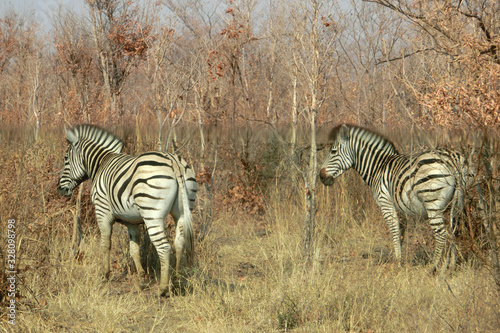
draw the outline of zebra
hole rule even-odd
[[[92,181],[91,198],[94,205],[97,222],[101,234],[100,245],[103,253],[102,272],[106,280],[110,276],[110,255],[112,227],[115,221],[123,224],[128,228],[130,252],[140,277],[144,283],[145,272],[140,262],[139,250],[140,244],[140,225],[144,223],[149,236],[159,256],[161,267],[159,295],[169,297],[170,272],[169,271],[171,246],[165,235],[164,219],[169,212],[173,216],[176,226],[176,234],[174,242],[176,253],[176,272],[179,273],[182,255],[185,251],[187,261],[191,265],[194,252],[194,234],[191,213],[196,197],[197,185],[194,172],[182,158],[175,154],[156,152],[149,152],[135,157],[121,153],[123,142],[114,135],[96,126],[90,125],[78,125],[71,129],[65,129],[66,138],[69,143],[64,159],[64,166],[59,180],[58,191],[61,195],[70,196],[76,186],[88,179]]]
[[[377,203],[381,210],[391,236],[397,261],[401,263],[401,239],[404,234],[405,225],[400,223],[400,218],[413,217],[428,219],[434,234],[435,244],[431,271],[436,272],[443,255],[445,241],[449,234],[445,226],[444,215],[446,211],[450,211],[450,224],[453,225],[453,219],[463,209],[465,188],[470,186],[473,178],[463,156],[456,152],[445,149],[434,149],[411,156],[400,154],[393,143],[376,133],[361,127],[343,124],[334,128],[331,133],[333,140],[330,152],[323,163],[319,173],[321,182],[326,186],[331,186],[336,178],[350,168],[355,169],[370,187]]]

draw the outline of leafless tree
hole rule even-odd
[[[316,131],[317,117],[322,108],[323,104],[328,97],[326,86],[332,77],[332,72],[335,62],[335,51],[338,32],[338,28],[333,10],[334,2],[319,0],[300,0],[289,4],[293,7],[290,13],[290,27],[291,35],[289,40],[292,47],[290,51],[291,63],[291,72],[294,100],[300,91],[299,101],[293,104],[292,111],[295,116],[297,106],[303,110],[302,115],[307,123],[309,132],[309,157],[305,171],[301,171],[305,186],[304,249],[305,261],[311,261],[313,253],[316,206],[316,199],[315,195],[317,176],[317,146]]]
[[[183,48],[183,52],[190,60],[190,78],[193,91],[192,95],[195,115],[200,133],[200,146],[203,165],[206,144],[203,126],[207,121],[211,121],[217,113],[220,100],[220,72],[219,64],[216,59],[219,53],[221,42],[220,34],[223,24],[220,13],[221,9],[221,1],[206,3],[199,0],[188,0],[176,1],[166,0],[165,3],[169,10],[174,13],[179,22],[177,27],[182,33],[184,38],[179,48]]]
[[[101,85],[97,85],[94,79],[96,75],[95,60],[92,50],[87,47],[92,44],[92,37],[91,30],[84,19],[76,13],[70,11],[62,7],[52,16],[52,23],[54,27],[54,41],[56,49],[56,71],[59,85],[58,94],[61,101],[61,111],[66,121],[70,120],[76,120],[90,123],[92,106],[95,110]],[[100,117],[99,113],[93,116]]]
[[[144,59],[148,45],[150,27],[147,22],[143,21],[141,9],[131,1],[117,0],[85,0],[90,14],[93,40],[98,57],[98,67],[103,79],[106,94],[110,103],[111,111],[114,115],[120,108],[119,97],[125,82],[131,71],[135,67]]]

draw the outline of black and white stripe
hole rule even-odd
[[[401,261],[401,236],[404,231],[404,227],[398,218],[411,217],[428,218],[433,231],[436,243],[433,259],[433,268],[436,269],[441,259],[447,233],[444,220],[444,214],[449,208],[451,224],[458,211],[463,207],[465,187],[469,185],[473,178],[469,174],[464,157],[457,153],[446,149],[435,149],[412,156],[403,155],[399,153],[391,142],[379,135],[366,129],[354,126],[342,125],[332,129],[333,144],[330,152],[323,164],[320,171],[320,178],[324,185],[329,186],[333,184],[333,180],[351,167],[355,169],[371,188],[375,198],[382,211],[385,220],[390,230],[397,260]]]
[[[145,275],[139,256],[140,224],[145,223],[148,234],[158,253],[161,264],[160,294],[165,296],[169,295],[169,261],[171,246],[165,234],[164,218],[170,213],[174,218],[176,225],[175,247],[176,251],[176,271],[179,272],[182,256],[185,251],[188,262],[192,261],[194,246],[194,235],[191,214],[196,196],[197,185],[194,173],[184,160],[175,154],[156,152],[149,152],[135,157],[120,153],[124,143],[114,135],[100,128],[90,125],[80,125],[66,131],[66,137],[70,144],[64,158],[64,169],[60,177],[58,189],[59,193],[69,196],[77,185],[87,179],[92,181],[91,197],[95,207],[97,221],[101,234],[101,246],[103,253],[103,273],[108,278],[110,271],[109,253],[111,245],[110,238],[114,221],[122,223],[128,227],[130,239],[130,252],[141,278]]]

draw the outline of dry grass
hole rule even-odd
[[[317,187],[318,206],[315,257],[310,265],[304,266],[302,262],[302,207],[300,181],[268,184],[264,214],[253,214],[217,206],[219,196],[227,191],[222,180],[214,185],[214,199],[212,203],[203,202],[203,210],[207,204],[213,204],[213,219],[208,236],[196,245],[197,262],[188,280],[191,291],[164,300],[156,298],[157,282],[146,290],[140,290],[128,255],[128,240],[124,226],[116,225],[113,234],[112,279],[104,283],[98,274],[100,254],[98,243],[99,235],[92,218],[91,207],[84,206],[84,232],[83,255],[74,260],[70,247],[72,213],[64,209],[75,203],[58,197],[55,193],[55,175],[39,176],[43,172],[56,171],[62,160],[63,140],[57,140],[55,131],[33,146],[22,140],[1,141],[4,169],[11,173],[9,177],[2,176],[10,192],[4,191],[0,200],[1,224],[14,215],[20,226],[18,237],[18,282],[19,294],[15,332],[22,332],[97,332],[281,332],[291,330],[298,332],[378,332],[497,331],[500,326],[500,299],[488,268],[477,260],[464,261],[456,270],[436,276],[429,275],[425,263],[428,252],[432,250],[432,237],[426,225],[410,224],[405,245],[407,263],[402,267],[395,266],[387,229],[368,189],[352,174],[347,175],[331,188]],[[7,322],[3,305],[0,331],[15,331]],[[199,228],[203,213],[194,216]],[[275,172],[278,177],[284,168],[276,168]],[[23,176],[28,168],[33,176]],[[22,159],[24,154],[34,157]]]

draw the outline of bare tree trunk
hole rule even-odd
[[[100,65],[99,67],[102,77],[105,89],[104,89],[107,99],[110,103],[111,112],[114,112],[114,103],[111,101],[113,100],[110,74],[109,61],[106,50],[105,43],[103,39],[104,30],[104,24],[99,14],[95,13],[94,2],[88,2],[91,16],[92,26],[92,34],[94,42],[98,55]]]
[[[196,88],[196,86],[193,82],[194,91],[194,95],[195,109],[197,114],[197,118],[198,126],[200,134],[200,151],[202,159],[202,161],[204,161],[205,153],[205,141],[203,127],[203,122],[201,105],[202,101],[202,96],[201,92],[199,88]]]
[[[304,254],[305,262],[308,263],[312,260],[313,254],[313,249],[315,226],[316,200],[315,195],[315,190],[306,187],[306,191],[305,195],[306,203],[305,219],[304,228]]]
[[[135,116],[136,135],[136,151],[142,151],[143,146],[143,142],[140,129],[139,116],[139,112],[137,112]]]
[[[304,231],[304,247],[305,261],[308,262],[312,259],[314,247],[315,215],[316,217],[316,198],[315,194],[316,189],[317,169],[317,154],[316,131],[316,117],[317,119],[316,100],[315,96],[313,93],[312,104],[312,108],[309,113],[310,117],[310,153],[308,167],[305,177],[306,177],[305,184],[306,188],[305,193],[305,201],[306,205]]]
[[[293,95],[292,116],[292,131],[290,143],[290,156],[294,157],[296,148],[297,138],[298,114],[297,88],[297,74],[296,72],[293,78]]]
[[[163,144],[163,128],[165,123],[165,119],[162,121],[159,109],[157,107],[157,114],[158,126],[157,141],[158,151],[163,151],[162,142]]]
[[[312,259],[314,247],[315,218],[316,212],[316,198],[315,194],[316,188],[317,156],[316,139],[316,110],[312,110],[310,120],[311,131],[310,142],[311,146],[310,151],[310,156],[308,169],[305,176],[305,201],[306,205],[304,229],[304,247],[305,261],[309,263]]]
[[[273,124],[275,123],[275,117],[271,114],[273,109],[273,82],[274,78],[273,77],[273,69],[271,69],[270,79],[268,87],[269,92],[268,93],[268,100],[266,110],[266,114],[267,120]]]
[[[293,82],[293,104],[292,117],[293,127],[292,131],[296,131],[296,127],[298,123],[298,103],[297,98],[298,82],[302,83],[300,88],[304,89],[303,96],[306,107],[306,118],[309,123],[310,141],[309,158],[305,172],[302,172],[305,184],[304,238],[303,243],[305,264],[313,260],[316,204],[317,153],[316,130],[317,115],[326,98],[327,92],[325,88],[333,66],[332,58],[335,56],[334,49],[337,32],[333,30],[325,30],[322,26],[327,28],[333,26],[329,23],[325,22],[325,18],[332,8],[333,3],[329,1],[305,0],[298,3],[298,11],[292,11],[292,20],[295,26],[293,37],[291,67],[291,75]],[[292,136],[294,141],[296,133]],[[304,14],[298,14],[301,10]]]
[[[33,81],[32,102],[31,100],[33,114],[35,118],[35,141],[38,141],[39,132],[40,128],[40,111],[38,103],[38,98],[40,83],[39,70],[40,72],[40,65],[38,57],[35,54],[35,58],[33,60],[34,71],[33,76]]]

